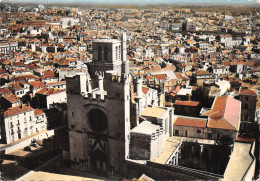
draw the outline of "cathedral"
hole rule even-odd
[[[112,172],[122,172],[124,168],[124,160],[128,157],[129,149],[130,115],[130,93],[129,68],[128,60],[126,62],[126,36],[124,32],[120,40],[112,39],[102,39],[93,41],[93,60],[90,65],[89,73],[82,73],[75,76],[66,78],[67,88],[67,92],[69,129],[70,157],[71,161],[75,162],[75,168],[80,170],[97,171],[104,174]]]
[[[129,63],[126,59],[126,34],[122,33],[120,40],[114,39],[97,39],[92,42],[93,59],[89,66],[87,73],[78,73],[75,75],[66,77],[67,90],[68,120],[70,151],[69,150],[71,166],[79,170],[92,172],[109,176],[114,173],[122,174],[126,172],[127,168],[125,161],[130,159],[137,160],[141,159],[146,160],[153,159],[162,152],[163,143],[171,134],[172,128],[173,112],[170,108],[160,107],[163,103],[164,96],[163,91],[159,91],[142,86],[143,77],[134,76],[129,73]]]

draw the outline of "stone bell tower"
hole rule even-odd
[[[127,157],[128,159],[129,149],[130,115],[130,94],[129,71],[129,65],[126,59],[126,35],[123,33],[121,40],[109,39],[93,40],[93,60],[90,64],[89,74],[78,74],[72,77],[66,77],[67,87],[68,121],[70,144],[70,157],[73,167],[77,169],[103,174],[108,176],[112,173],[122,173],[126,170],[124,162]]]

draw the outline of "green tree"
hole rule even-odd
[[[219,174],[224,174],[224,172],[229,161],[231,152],[231,148],[233,144],[233,140],[230,136],[226,135],[224,135],[215,141],[215,149],[216,151],[214,155],[215,159],[215,165],[217,169]]]
[[[194,93],[193,91],[192,98],[193,101],[197,101],[201,102],[202,107],[207,107],[207,108],[211,107],[212,101],[210,100],[209,93],[210,91],[208,87],[198,87]]]

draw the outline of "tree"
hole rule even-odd
[[[231,148],[233,144],[233,140],[230,136],[226,135],[225,135],[223,136],[222,136],[218,139],[215,142],[215,149],[216,151],[214,155],[216,163],[217,171],[218,169],[219,174],[223,174],[229,161],[231,152]]]
[[[211,105],[212,101],[210,100],[209,93],[210,91],[208,87],[198,87],[194,93],[192,95],[192,99],[193,101],[197,101],[201,102],[202,107],[209,107],[207,108],[211,107]]]

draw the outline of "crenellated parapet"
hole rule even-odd
[[[83,99],[86,100],[100,102],[98,101],[103,102],[106,100],[107,96],[106,91],[103,92],[105,93],[94,93],[96,92],[92,93],[87,93],[83,95]]]
[[[115,84],[113,83],[124,85],[127,81],[128,77],[127,76],[129,75],[124,74],[118,75],[111,71],[107,71],[105,75],[105,80],[107,81],[112,83],[110,84]]]

